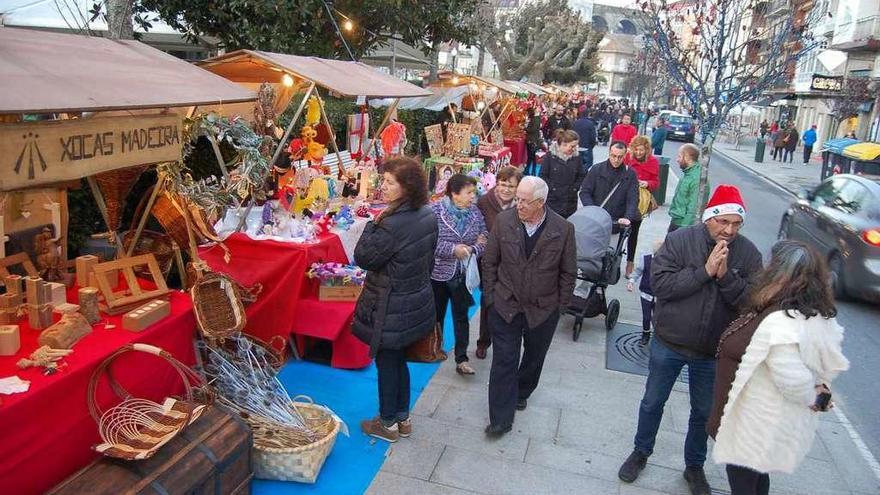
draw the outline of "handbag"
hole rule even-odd
[[[423,337],[408,346],[406,350],[406,359],[410,362],[419,362],[428,363],[445,361],[448,358],[446,352],[442,349],[443,337],[443,331],[441,322],[437,322],[431,330]]]
[[[656,200],[651,192],[646,187],[639,187],[639,199],[638,208],[642,218],[648,215],[659,207]]]

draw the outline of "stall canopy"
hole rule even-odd
[[[505,81],[505,82],[518,88],[520,93],[525,93],[537,96],[543,95],[547,92],[538,86],[527,82],[519,81],[510,81]]]
[[[412,110],[425,109],[435,111],[441,111],[447,108],[449,104],[454,104],[460,107],[463,99],[468,93],[468,88],[465,86],[457,86],[453,87],[431,87],[427,89],[431,92],[430,96],[418,98],[409,98],[400,102],[397,108],[404,110]],[[375,108],[386,107],[393,103],[393,99],[370,99],[370,105]]]
[[[429,91],[389,75],[384,74],[365,64],[360,63],[250,50],[239,50],[203,61],[198,64],[212,72],[237,83],[280,83],[286,74],[304,81],[310,81],[337,94],[348,97],[358,96],[399,98],[431,96]]]
[[[136,41],[124,41],[32,30],[0,27],[0,79],[3,83],[0,93],[0,113],[9,114],[123,110],[190,106],[249,101],[256,99],[253,92],[165,53]]]

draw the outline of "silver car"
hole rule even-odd
[[[780,226],[779,237],[800,240],[814,246],[827,257],[833,276],[835,296],[839,298],[850,296],[880,301],[880,177],[874,177],[843,174],[828,178],[812,190],[805,190],[783,215]]]

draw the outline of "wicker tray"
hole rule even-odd
[[[204,337],[208,340],[222,339],[239,334],[246,325],[247,321],[244,307],[234,281],[224,274],[209,272],[201,277],[190,290],[193,303],[193,308],[199,329]]]
[[[311,483],[315,482],[327,457],[335,444],[340,428],[340,423],[324,409],[311,403],[295,402],[295,406],[311,428],[324,436],[311,444],[298,447],[284,448],[269,445],[270,443],[258,428],[254,430],[254,446],[252,453],[255,478],[262,479]]]

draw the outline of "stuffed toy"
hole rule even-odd
[[[313,139],[318,135],[312,126],[306,125],[301,129],[301,138],[305,152],[302,158],[313,163],[320,163],[327,152],[326,148]]]
[[[406,143],[406,129],[405,125],[397,121],[391,121],[382,132],[380,136],[382,148],[385,155],[388,156],[394,154],[401,154]]]
[[[301,160],[305,152],[305,147],[303,143],[303,140],[299,138],[294,138],[290,143],[288,149],[288,153],[290,156],[290,160],[293,161]]]
[[[308,126],[313,126],[320,121],[320,105],[318,100],[316,96],[311,96],[307,103],[307,109],[305,117],[305,124]]]

